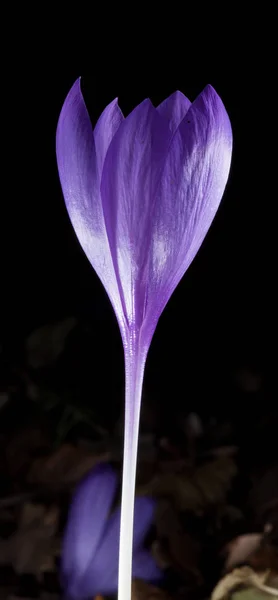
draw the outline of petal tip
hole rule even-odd
[[[207,97],[210,102],[213,101],[219,102],[224,106],[223,102],[213,86],[211,84],[207,84],[204,88],[200,94],[201,97]]]

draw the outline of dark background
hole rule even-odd
[[[277,541],[277,317],[276,275],[277,271],[277,132],[277,33],[270,30],[278,22],[266,4],[234,6],[230,3],[212,4],[171,2],[164,5],[130,3],[125,7],[103,3],[104,15],[98,16],[98,3],[89,3],[87,15],[83,3],[25,4],[2,5],[1,99],[0,292],[0,427],[1,549],[5,537],[21,529],[21,511],[27,502],[60,509],[62,533],[68,508],[68,483],[79,479],[91,462],[106,456],[121,471],[124,397],[124,362],[119,330],[108,297],[77,241],[64,204],[58,176],[55,153],[55,133],[60,111],[68,92],[77,77],[81,76],[83,93],[94,124],[105,106],[116,96],[125,115],[147,96],[156,105],[178,88],[192,101],[209,82],[221,96],[230,117],[235,138],[230,177],[218,212],[201,249],[172,296],[159,321],[149,353],[145,375],[141,425],[139,445],[138,477],[159,479],[164,474],[178,473],[178,488],[169,489],[176,515],[179,496],[186,507],[187,483],[192,511],[177,513],[184,538],[175,538],[177,529],[170,516],[175,559],[182,559],[172,579],[180,597],[187,596],[187,588],[176,583],[185,564],[184,582],[198,597],[199,569],[208,588],[202,596],[207,596],[221,575],[224,545],[242,533],[263,531],[266,522]],[[61,355],[37,367],[31,364],[26,342],[40,327],[74,316],[77,324],[68,337]],[[36,596],[38,585],[49,592],[57,589],[57,573],[46,573],[42,583],[11,573],[12,596]],[[8,585],[9,569],[0,567],[0,587]],[[271,553],[266,552],[264,564],[254,563],[254,569],[270,569]],[[52,331],[48,328],[48,341],[37,335],[47,356]],[[23,545],[23,555],[29,556],[33,535],[28,525],[27,554]],[[226,498],[229,481],[237,473]],[[192,411],[202,418],[187,418]],[[205,510],[201,517],[198,497]],[[12,14],[9,22],[6,17],[7,8]],[[188,14],[193,5],[197,15]],[[193,506],[196,488],[196,512]]]
[[[203,246],[170,300],[159,322],[148,358],[145,390],[168,414],[170,402],[173,410],[200,411],[205,414],[249,412],[254,409],[254,396],[246,395],[244,402],[236,387],[236,372],[244,367],[262,375],[268,403],[275,395],[276,300],[275,295],[275,233],[276,197],[272,123],[274,77],[269,78],[269,64],[249,50],[223,64],[223,47],[210,57],[204,54],[193,63],[179,53],[179,62],[169,57],[166,64],[158,49],[154,54],[141,56],[131,69],[127,56],[125,62],[113,60],[113,47],[107,62],[92,51],[92,65],[77,60],[72,62],[65,49],[53,58],[36,59],[37,46],[33,45],[31,55],[18,61],[10,72],[6,94],[7,112],[2,115],[3,125],[8,127],[3,177],[1,223],[1,321],[0,338],[3,352],[9,363],[19,360],[26,336],[34,329],[51,321],[74,315],[87,332],[85,342],[82,335],[76,345],[76,355],[63,375],[85,381],[86,395],[108,407],[120,406],[123,396],[123,359],[119,331],[106,294],[77,241],[65,208],[58,178],[55,155],[55,130],[62,104],[75,79],[81,75],[83,92],[93,123],[107,104],[116,96],[125,115],[147,96],[156,105],[178,88],[193,101],[207,83],[212,84],[224,102],[231,120],[234,136],[234,149],[230,178],[219,210]]]

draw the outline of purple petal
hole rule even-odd
[[[155,501],[148,497],[140,497],[140,496],[135,499],[134,516],[133,545],[135,550],[141,546],[153,522],[156,505]]]
[[[150,582],[160,581],[163,575],[161,571],[158,567],[153,558],[150,552],[146,550],[142,550],[134,554],[133,561],[133,577],[141,579]]]
[[[174,133],[186,114],[191,105],[191,103],[185,95],[180,91],[176,91],[167,98],[158,106],[157,105],[157,110],[161,116],[167,119],[168,121],[171,132]]]
[[[90,119],[83,98],[80,87],[80,80],[77,80],[71,89],[64,103],[60,116],[57,129],[56,144],[57,160],[61,184],[68,212],[77,236],[83,249],[102,282],[111,300],[118,319],[121,319],[122,309],[105,228],[100,193],[100,179],[98,169],[112,137],[120,120],[114,104],[110,105],[100,118],[96,128],[96,141],[100,156],[97,162],[94,136]],[[105,134],[105,139],[100,141],[100,134]]]
[[[152,219],[152,233],[149,251],[148,292],[144,330],[144,335],[149,338],[163,309],[177,285],[198,251],[215,215],[225,188],[230,168],[232,145],[232,135],[230,122],[222,101],[211,86],[207,86],[191,106],[172,139],[161,180],[161,185]]]
[[[143,318],[148,280],[149,245],[152,234],[152,218],[155,194],[170,138],[170,131],[166,120],[160,116],[149,100],[145,100],[127,117],[114,137],[109,147],[104,164],[101,185],[101,190],[106,227],[115,270],[121,295],[126,320],[128,327],[140,327]]]
[[[120,530],[120,506],[108,520],[96,553],[92,559],[84,576],[82,584],[87,591],[87,595],[104,594],[114,593],[117,589],[118,575],[119,542]],[[154,514],[155,503],[151,498],[139,497],[135,499],[134,516],[134,526],[133,549],[138,556],[137,566],[137,570],[143,573],[145,567],[146,573],[146,581],[148,578],[148,574],[151,573],[151,579],[159,572],[148,553],[143,552],[141,546],[147,534],[152,522]],[[149,561],[146,559],[149,555]]]
[[[119,107],[116,98],[104,110],[98,120],[94,130],[94,138],[95,142],[99,176],[100,181],[104,161],[108,148],[116,132],[124,119],[123,115]]]
[[[110,144],[104,165],[101,186],[104,214],[108,237],[127,323],[137,331],[143,324],[142,338],[148,346],[160,314],[179,281],[195,256],[211,224],[223,194],[230,168],[232,141],[230,122],[222,102],[211,86],[207,86],[187,111],[170,143],[168,126],[149,101],[145,101],[134,110],[123,123]],[[168,99],[168,104],[180,108],[172,113],[181,116],[181,104],[186,111],[187,102],[178,95]]]
[[[150,528],[154,518],[155,502],[153,499],[146,497],[136,497],[135,501],[134,510],[133,548],[135,550],[141,546]],[[109,547],[112,554],[117,553],[119,540],[120,522],[120,513],[121,507],[118,507],[111,516],[108,521],[106,527],[99,550],[98,554],[106,553],[106,548]]]
[[[82,597],[85,598],[92,597],[99,594],[104,595],[111,595],[116,593],[118,589],[118,555],[116,554],[111,562],[105,561],[101,563],[101,569],[96,570],[96,566],[94,563],[93,572],[94,570],[93,577],[90,576],[87,580],[87,584],[85,588],[83,588],[84,592]],[[150,552],[146,550],[142,550],[136,553],[133,557],[132,576],[150,582],[155,582],[160,581],[163,575],[161,571],[156,564]]]
[[[108,465],[99,465],[80,483],[74,495],[70,510],[63,541],[61,569],[63,583],[71,592],[72,597],[74,597],[74,590],[78,588],[88,566],[95,556],[107,522],[108,515],[114,498],[117,482],[117,476],[113,469]]]

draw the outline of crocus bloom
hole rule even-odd
[[[115,471],[108,465],[101,465],[91,471],[79,485],[73,497],[63,542],[61,567],[62,583],[65,590],[65,597],[74,600],[86,600],[100,594],[114,594],[117,590],[120,524],[120,508],[110,514],[112,504],[115,496],[117,484],[117,477]],[[133,576],[152,582],[160,579],[161,574],[150,553],[143,548],[143,542],[153,520],[155,504],[152,499],[145,497],[138,497],[135,501],[133,551]]]
[[[227,180],[231,161],[232,137],[230,122],[222,101],[211,86],[207,86],[192,104],[182,93],[176,92],[156,108],[146,99],[124,119],[116,100],[106,107],[93,130],[83,98],[78,79],[69,92],[60,115],[57,132],[57,156],[60,178],[67,208],[74,228],[81,245],[107,291],[118,321],[124,348],[126,376],[125,432],[119,574],[119,600],[129,600],[131,591],[131,561],[133,506],[141,395],[144,368],[149,346],[159,318],[168,300],[198,251],[218,208]]]

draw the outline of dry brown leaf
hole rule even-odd
[[[10,475],[13,480],[17,479],[19,477],[25,477],[26,473],[29,468],[30,464],[35,453],[47,450],[49,447],[49,441],[46,436],[45,433],[39,425],[26,427],[22,430],[16,432],[12,437],[8,443],[5,452]]]
[[[158,537],[163,540],[163,544],[166,562],[174,569],[184,576],[188,580],[188,576],[197,584],[202,583],[202,577],[198,567],[200,552],[199,546],[196,541],[184,531],[181,525],[178,517],[170,503],[164,500],[159,502],[156,511],[156,526]]]
[[[232,458],[228,457],[221,457],[221,458],[205,464],[190,472],[186,468],[182,469],[178,472],[157,473],[152,480],[141,488],[139,492],[159,496],[169,497],[180,511],[190,510],[198,514],[202,513],[209,505],[223,502],[230,487],[233,478],[237,472],[236,466]]]
[[[251,588],[246,588],[240,589],[232,593],[231,597],[230,595],[230,600],[273,600],[273,596],[268,594],[267,593],[257,589],[253,588],[249,587]]]
[[[245,562],[257,572],[262,572],[267,570],[271,571],[272,575],[277,574],[278,576],[278,550],[277,546],[270,542],[272,540],[264,536],[268,533],[266,530],[264,534],[248,534],[240,536],[231,541],[226,547],[225,550],[228,555],[225,566],[226,571],[228,571],[241,563]]]
[[[243,567],[240,569],[236,569],[224,577],[216,586],[211,596],[211,600],[228,600],[232,591],[237,589],[239,586],[243,586],[264,592],[273,598],[278,598],[278,591],[266,584],[267,579],[269,575],[268,571],[261,573],[257,573],[248,567]]]
[[[278,465],[275,465],[266,471],[263,476],[259,474],[250,495],[250,500],[253,510],[259,519],[263,520],[264,516],[267,515],[267,519],[270,520],[272,515],[276,516],[277,520],[278,508]],[[277,524],[277,532],[278,530],[278,522]]]
[[[1,540],[0,545],[0,564],[7,564],[12,565],[17,574],[22,574],[26,573],[33,574],[39,579],[44,572],[55,570],[55,557],[58,544],[55,536],[58,525],[59,512],[56,505],[46,509],[43,505],[26,503],[23,507],[19,523],[18,531],[6,540]]]
[[[260,545],[262,540],[263,534],[247,534],[239,536],[231,541],[226,548],[227,553],[228,553],[225,565],[225,570],[228,571],[235,567],[237,565],[246,561],[257,549]]]
[[[170,596],[163,590],[138,579],[134,579],[132,582],[132,592],[131,599],[134,600],[171,600]]]
[[[278,575],[278,547],[272,544],[266,539],[256,551],[249,557],[248,562],[253,569],[257,571],[262,571],[267,569],[271,570],[271,573]]]
[[[68,444],[64,444],[48,456],[39,458],[33,462],[28,475],[28,482],[45,485],[56,485],[75,483],[79,481],[87,472],[97,464],[109,460],[109,455],[107,451],[98,457],[86,449]]]

